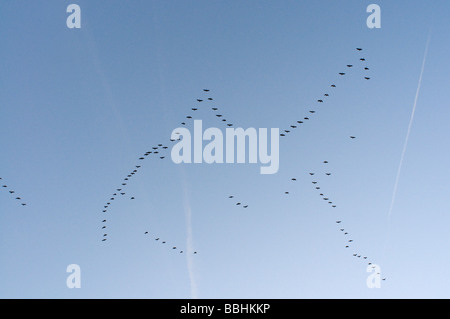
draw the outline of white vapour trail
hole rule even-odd
[[[186,180],[185,172],[183,170],[183,204],[185,213],[186,231],[186,257],[188,273],[190,282],[191,298],[196,299],[198,298],[198,293],[197,284],[195,279],[194,266],[193,254],[194,250],[193,245],[192,222],[192,212],[190,204],[188,186]]]
[[[416,92],[415,98],[411,115],[403,148],[398,168],[394,186],[391,202],[389,209],[388,216],[388,221],[390,219],[395,201],[400,176],[404,158],[406,151],[413,122],[415,114],[418,99],[421,87],[423,74],[428,53],[429,46],[431,35],[430,33],[427,40],[424,56],[421,69],[418,85]]]

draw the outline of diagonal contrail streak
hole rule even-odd
[[[423,60],[418,85],[416,92],[414,103],[409,123],[405,140],[400,160],[395,181],[392,197],[389,209],[388,216],[388,221],[390,219],[395,201],[400,176],[404,158],[406,152],[410,134],[415,114],[418,99],[421,87],[424,70],[425,65],[428,52],[431,35],[430,31],[427,41]]]
[[[194,251],[193,244],[192,219],[192,212],[190,202],[189,189],[185,172],[186,171],[182,170],[183,180],[183,204],[185,213],[186,227],[186,250],[187,266],[190,283],[191,295],[192,299],[198,299],[198,292],[197,283],[195,277],[194,267],[193,252]]]

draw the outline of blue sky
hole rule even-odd
[[[0,298],[448,298],[447,269],[450,265],[448,226],[449,154],[446,146],[449,135],[448,84],[448,38],[450,6],[447,1],[376,1],[382,11],[382,29],[367,29],[366,22],[368,1],[77,1],[82,15],[82,29],[68,29],[66,8],[72,1],[0,1],[0,176],[9,189],[0,188]],[[316,110],[309,121],[280,140],[280,171],[274,175],[259,175],[259,164],[173,164],[168,156],[163,160],[150,156],[143,161],[137,159],[159,143],[170,146],[170,133],[189,115],[202,120],[204,127],[224,127],[207,107],[215,105],[234,126],[284,129]],[[398,167],[416,91],[427,39],[430,34],[430,44],[418,103],[389,224],[387,217]],[[384,280],[379,290],[366,287],[366,261],[351,256],[355,250],[380,266]],[[116,199],[105,215],[101,210],[123,179],[137,164],[142,166],[128,184],[125,195]],[[81,268],[81,289],[70,289],[66,285],[66,266],[77,263]],[[320,198],[311,181],[315,179],[338,207],[333,209]],[[157,236],[180,249],[187,249],[189,239],[197,255],[180,254],[156,240]],[[346,239],[335,222],[339,218],[353,240],[351,249],[345,249]],[[198,104],[196,98],[214,97],[195,114],[189,110]],[[101,242],[104,215],[107,219],[108,241]],[[14,189],[28,205],[23,207],[7,190]],[[244,210],[227,197],[231,195],[250,206]],[[316,102],[325,92],[331,94],[321,106]],[[369,73],[371,81],[362,79]],[[337,72],[348,72],[343,78]]]

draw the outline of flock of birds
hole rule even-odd
[[[167,153],[168,148],[167,144],[159,143],[138,157],[138,162],[128,173],[114,191],[109,199],[104,204],[102,211],[103,214],[108,213],[108,210],[111,208],[113,201],[119,198],[128,198],[131,200],[135,200],[134,196],[127,196],[126,188],[133,178],[143,166],[144,160],[151,157],[155,157],[161,160],[167,158]],[[205,89],[201,90],[206,97],[201,97],[196,99],[197,105],[191,108],[191,112],[198,112],[203,108],[208,109],[214,114],[214,117],[227,127],[233,126],[233,124],[225,118],[223,112],[220,112],[219,107],[213,102],[214,100],[210,95],[210,89]],[[102,217],[102,224],[101,228],[102,232],[101,241],[104,242],[108,240],[107,224],[108,220]],[[188,121],[193,119],[193,113],[184,116],[187,119],[179,123],[183,126],[189,125]],[[247,208],[248,204],[241,202],[236,202],[236,206]],[[158,241],[162,244],[166,244],[166,240],[162,240],[156,235],[153,240]],[[175,142],[180,139],[179,137],[175,139],[171,138],[170,137],[169,142]],[[178,246],[172,246],[172,250],[176,250]],[[149,235],[149,231],[145,231],[144,235]],[[234,198],[234,195],[229,195],[229,199]],[[176,136],[180,134],[180,132],[175,132]],[[179,253],[183,253],[183,250],[179,250]],[[194,251],[193,254],[197,254],[197,251]],[[209,105],[204,108],[203,105]],[[171,245],[165,245],[169,247]]]
[[[135,196],[127,196],[126,188],[133,178],[142,168],[143,161],[151,157],[156,157],[162,160],[166,158],[167,154],[168,146],[164,144],[159,143],[138,157],[138,165],[135,165],[127,174],[111,195],[111,196],[104,204],[102,211],[103,214],[108,212],[112,205],[113,201],[119,198],[129,198],[130,200],[134,200]],[[108,220],[102,217],[102,224],[101,228],[102,232],[101,241],[104,242],[108,240],[107,224]],[[210,96],[205,98],[198,98],[196,103],[200,103],[204,101],[214,101]],[[224,117],[223,119],[223,114],[215,114],[216,119],[217,117],[222,122],[228,122]],[[166,244],[166,240],[161,240],[157,235],[154,239],[162,244]],[[193,112],[197,111],[201,108],[199,106],[190,108]],[[215,105],[210,109],[216,113],[219,109]],[[181,138],[174,139],[170,137],[169,142],[175,142]],[[187,120],[193,119],[192,115],[186,115]],[[208,89],[202,89],[205,94],[211,91]],[[184,126],[187,125],[186,121],[179,123]],[[228,127],[232,126],[232,123],[225,123]],[[172,246],[172,250],[176,250],[178,246]],[[145,235],[149,235],[149,231],[145,231]],[[244,209],[248,207],[248,205],[243,205]],[[197,255],[197,250],[192,253]],[[183,250],[179,250],[179,253],[183,253]],[[180,132],[175,132],[175,134],[180,134]],[[241,206],[241,203],[237,204]]]
[[[198,105],[190,109],[192,113],[185,116],[186,119],[179,124],[184,126],[188,125],[190,120],[193,120],[193,114],[202,108],[204,102],[208,102],[212,103],[205,107],[212,111],[217,119],[228,127],[233,126],[215,104],[213,98],[209,95],[210,89],[203,89],[204,94],[209,96],[196,99]],[[103,207],[102,213],[106,213],[112,202],[118,197],[124,197],[126,194],[125,188],[133,177],[138,173],[142,166],[136,165],[123,179],[121,183]],[[150,156],[157,157],[162,160],[166,158],[166,151],[169,146],[159,143],[139,157],[137,161],[143,161]],[[329,195],[324,193],[320,184],[315,178],[316,172],[309,172],[314,190],[318,192],[323,202],[328,204],[330,208],[337,209],[337,204],[331,199]],[[308,111],[309,114],[298,120],[280,133],[280,137],[285,137],[303,124],[311,119],[313,115],[317,114],[318,108],[313,108]],[[334,221],[345,238],[344,249],[352,249],[356,241],[350,236],[350,232],[345,228],[343,228],[344,222],[341,218]],[[366,255],[358,251],[353,251],[351,256],[366,261],[369,266],[374,264]],[[330,97],[330,93],[325,92],[322,97],[316,100],[316,107],[326,102],[325,99]],[[235,201],[235,206],[246,209],[250,206],[241,200]],[[366,73],[370,68],[366,66],[366,58],[362,57],[358,60],[363,63],[363,68]],[[158,236],[154,236],[154,240],[163,244],[170,248],[166,240],[162,240]],[[102,225],[102,230],[104,230],[102,241],[106,241],[107,234],[106,231],[106,225]],[[325,170],[324,175],[328,177],[332,175],[331,171]],[[355,64],[347,64],[346,68],[351,69],[355,68]],[[232,200],[236,200],[236,195],[228,195],[228,199]],[[338,88],[335,83],[331,83],[329,88],[334,89]],[[338,72],[340,77],[345,76],[347,72]],[[371,79],[367,74],[362,79],[367,80]],[[348,137],[352,140],[356,139],[356,136],[352,135]],[[291,181],[296,182],[297,178],[292,176]],[[172,246],[171,250],[178,250],[177,246]],[[357,48],[356,51],[361,52],[363,48]],[[285,191],[284,194],[289,195],[291,191]],[[145,231],[145,236],[150,235],[148,231]],[[170,142],[174,142],[178,139],[170,139]],[[328,164],[328,160],[324,160],[323,164]],[[106,224],[106,218],[101,221]],[[136,199],[132,195],[131,200]],[[183,253],[183,249],[178,252]],[[198,254],[195,250],[193,253]],[[381,279],[386,281],[386,278]],[[174,133],[179,134],[179,132]]]
[[[11,194],[14,198],[15,196],[15,200],[19,201],[21,206],[25,206],[28,204],[22,200],[21,196],[18,195],[15,190],[13,190],[9,189],[9,186],[5,184],[3,184],[1,188],[3,189],[7,189],[10,195]],[[2,176],[1,178],[0,176],[0,180],[3,180]]]
[[[316,174],[315,172],[309,172],[309,176],[312,178],[311,182],[314,188],[314,190],[318,192],[321,199],[333,209],[337,208],[336,204],[328,195],[323,192],[322,187],[315,178]],[[356,241],[350,237],[349,231],[342,227],[344,222],[341,218],[334,222],[338,225],[338,229],[346,238],[344,246],[345,249],[352,249]],[[280,136],[284,137],[299,126],[309,120],[311,115],[316,114],[317,110],[315,109],[309,110],[309,114],[302,119],[298,120],[287,129],[280,133]],[[369,266],[372,265],[372,268],[375,268],[374,263],[368,259],[368,257],[358,251],[353,251],[352,256],[356,258],[362,258],[362,260],[366,261]],[[326,92],[316,101],[318,106],[324,103],[325,98],[329,98],[330,94]],[[363,63],[363,70],[366,72],[370,70],[366,63],[366,59],[362,57],[358,60]],[[326,176],[330,176],[333,174],[327,170],[321,173]],[[334,83],[330,83],[330,88],[334,89],[338,86]],[[348,64],[345,66],[349,69],[354,68],[354,64]],[[362,79],[366,80],[371,80],[369,76],[365,75]],[[292,183],[297,181],[297,177],[292,177],[291,179]],[[339,72],[339,76],[345,76],[346,72]],[[352,140],[356,139],[356,136],[352,135],[348,137]],[[358,53],[363,50],[362,48],[355,48]],[[324,160],[322,164],[329,164],[328,160]],[[284,194],[289,195],[290,191],[285,191]],[[385,281],[386,277],[381,279]]]
[[[127,173],[106,202],[101,210],[103,215],[107,214],[114,201],[119,198],[131,200],[135,200],[135,197],[127,193],[126,189],[129,184],[142,167],[143,161],[150,157],[155,157],[161,160],[165,159],[167,155],[166,153],[168,148],[167,144],[158,143],[138,157],[138,163]],[[234,126],[225,117],[225,116],[213,102],[213,98],[209,95],[210,89],[203,89],[203,93],[208,95],[206,97],[197,98],[197,106],[191,108],[191,112],[196,112],[201,108],[200,104],[205,101],[212,102],[207,107],[212,111],[217,119],[228,127]],[[337,208],[336,204],[328,195],[323,192],[322,187],[315,178],[316,174],[314,171],[309,173],[314,190],[318,192],[321,199],[333,209]],[[308,111],[309,114],[298,120],[280,133],[280,137],[285,137],[307,121],[317,113],[318,108],[313,108]],[[343,219],[337,219],[335,222],[339,230],[346,239],[344,249],[351,249],[355,241],[350,235],[349,231],[343,227],[344,223]],[[106,242],[108,237],[107,226],[108,220],[103,216],[101,219],[101,226],[102,234],[101,241]],[[1,188],[8,190],[11,195],[23,206],[27,205],[15,191],[10,189],[8,185],[4,184]],[[162,240],[157,235],[154,240],[163,244],[175,251],[178,251],[181,255],[185,250],[178,249],[177,246],[168,245],[166,240]],[[351,253],[353,257],[367,261],[368,265],[374,264],[366,256],[357,250]],[[316,107],[324,103],[326,98],[330,98],[330,93],[325,92],[322,97],[316,100]],[[362,57],[358,60],[363,63],[363,68],[365,72],[369,71],[369,67],[366,66],[366,58]],[[241,201],[236,201],[234,205],[246,209],[249,205]],[[183,122],[179,123],[184,126],[188,124],[187,121],[192,120],[193,116],[189,113]],[[333,89],[337,88],[336,83],[331,83],[329,88]],[[349,69],[354,68],[354,64],[348,64],[345,66]],[[228,195],[228,199],[236,199],[236,195]],[[325,171],[324,176],[332,176],[331,172]],[[370,76],[364,75],[363,80],[370,80]],[[347,72],[339,72],[339,76],[345,76]],[[296,182],[297,178],[292,176],[291,181]],[[361,52],[363,48],[357,48],[356,51]],[[285,191],[284,194],[289,195],[291,191]],[[149,232],[145,231],[145,236],[150,236]],[[356,139],[356,136],[351,135],[350,139]],[[171,139],[169,141],[174,143],[177,139]],[[329,164],[326,160],[322,164]],[[197,250],[192,253],[197,255]],[[4,180],[1,176],[0,180]],[[381,279],[386,281],[386,278]]]

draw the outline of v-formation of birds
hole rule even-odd
[[[169,147],[165,144],[159,143],[143,154],[138,158],[139,164],[134,166],[133,168],[123,179],[109,199],[104,205],[102,209],[102,213],[107,213],[112,204],[112,202],[118,198],[129,198],[130,200],[134,200],[135,196],[129,196],[126,191],[128,184],[139,171],[142,167],[142,163],[150,156],[157,157],[162,160],[166,158],[166,152]],[[107,219],[102,219],[102,226],[101,228],[103,232],[102,239],[103,242],[107,241],[108,233],[106,232],[107,226]],[[196,103],[200,103],[204,101],[214,101],[210,96],[205,98],[198,98]],[[217,118],[220,118],[221,122],[227,122],[225,118],[223,118],[223,114],[215,114]],[[155,237],[155,240],[163,244],[167,244],[165,240],[159,240],[159,237]],[[212,106],[211,110],[215,112],[220,109],[216,106]],[[199,106],[190,108],[194,112],[199,110]],[[205,94],[211,91],[208,89],[202,89]],[[185,117],[189,120],[193,118],[190,114]],[[228,122],[225,124],[230,127],[234,124]],[[179,123],[182,125],[187,125],[186,121]],[[172,250],[176,250],[178,246],[172,246]],[[177,139],[171,139],[169,141],[174,143]],[[249,206],[244,204],[243,207],[246,208]],[[197,255],[197,250],[192,253]],[[149,235],[148,230],[144,234]],[[179,253],[183,253],[183,250],[179,250]],[[241,206],[241,203],[236,204]]]
[[[332,90],[325,92],[322,97],[316,99],[316,107],[309,110],[308,115],[298,120],[280,133],[280,137],[284,137],[302,125],[318,112],[318,106],[327,102],[333,92],[337,87],[336,83],[331,83],[329,87]],[[122,197],[126,195],[125,188],[132,177],[137,174],[142,165],[136,165],[123,180],[120,186],[104,206],[103,212],[106,213],[112,202],[118,197]],[[337,204],[333,201],[329,195],[323,192],[322,187],[314,178],[316,175],[315,171],[308,173],[313,180],[311,182],[314,188],[325,203],[326,203],[333,209],[337,209]],[[186,120],[179,123],[184,126],[187,125],[189,120],[193,120],[193,115],[203,106],[203,102],[212,102],[213,98],[209,96],[210,89],[203,89],[203,92],[208,96],[197,98],[197,106],[191,108],[191,114],[186,115]],[[165,152],[169,147],[161,143],[153,147],[148,151],[139,157],[139,161],[145,160],[148,156],[153,155],[162,159],[166,158]],[[346,238],[344,248],[351,249],[355,241],[350,235],[349,231],[343,227],[343,220],[339,219],[335,221],[343,235]],[[224,115],[215,104],[211,106],[211,103],[208,107],[215,113],[215,117],[229,127],[233,126],[233,123],[229,122]],[[352,256],[367,261],[368,265],[372,265],[372,262],[363,254],[357,251],[353,251]],[[235,206],[244,208],[248,208],[249,205],[241,200],[237,200]],[[369,71],[369,67],[365,64],[367,59],[360,57],[359,62],[364,63],[363,68],[365,72]],[[163,244],[167,244],[166,240],[161,239],[155,235],[154,240]],[[166,245],[173,250],[178,250],[180,254],[185,251],[178,249],[177,246]],[[326,170],[320,174],[327,176],[332,176],[331,172]],[[346,68],[350,70],[355,68],[355,64],[347,64]],[[236,195],[228,195],[228,199],[232,200],[236,199]],[[341,77],[346,76],[347,72],[340,72],[337,74]],[[105,232],[102,237],[102,241],[106,241],[107,233]],[[292,183],[297,181],[297,177],[291,177]],[[366,80],[372,79],[367,75],[362,78]],[[286,195],[292,194],[287,190],[283,193]],[[353,140],[357,137],[352,135],[348,137]],[[106,229],[106,225],[102,225],[102,230]],[[359,53],[363,48],[356,48]],[[147,230],[144,235],[151,235]],[[106,224],[106,218],[101,221]],[[322,164],[329,164],[326,160]],[[171,142],[177,141],[174,139],[170,139]],[[135,199],[132,195],[131,200]],[[195,250],[193,253],[198,254]]]

